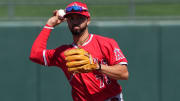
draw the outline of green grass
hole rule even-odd
[[[62,7],[59,6],[18,6],[15,8],[16,10],[15,16],[24,16],[22,17],[27,16],[31,16],[29,17],[33,16],[38,17],[48,16],[52,16],[53,9],[54,10]]]
[[[136,6],[136,16],[180,16],[180,4],[165,4],[161,5],[155,4],[150,4],[148,5],[140,5]]]
[[[136,16],[180,16],[180,3],[178,4],[152,4],[136,5]],[[48,17],[52,15],[52,11],[56,9],[63,8],[66,6],[51,5],[51,6],[38,5],[32,6],[26,5],[22,5],[24,6],[16,6],[15,9],[15,16],[22,17]],[[88,5],[91,15],[91,16],[96,17],[101,17],[105,16],[110,17],[129,16],[129,9],[128,5],[90,5],[89,7]],[[6,12],[8,11],[6,6],[1,6],[0,9],[0,17],[4,17],[7,16],[8,13]]]
[[[50,16],[52,15],[52,11],[56,9],[63,8],[65,7],[61,6],[18,6],[15,8],[16,14],[15,12],[15,16],[20,16],[24,17],[26,16],[35,17],[33,16],[37,17]],[[89,6],[89,10],[91,14],[91,16],[128,16],[128,6],[121,6],[117,5],[113,6],[101,5],[103,6]]]
[[[6,17],[8,15],[7,11],[7,7],[5,6],[0,6],[0,17]]]
[[[104,5],[100,6],[89,6],[90,12],[92,16],[99,16],[97,17],[106,16],[128,16],[129,12],[128,10],[128,6],[126,5],[120,5],[122,6],[118,5],[113,5],[115,6],[107,5]]]

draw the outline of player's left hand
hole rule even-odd
[[[98,64],[95,64],[93,61],[92,57],[88,52],[83,49],[79,48],[75,48],[77,49],[71,49],[64,52],[66,62],[66,66],[67,66],[69,72],[78,73],[87,73],[98,69]]]

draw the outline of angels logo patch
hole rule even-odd
[[[123,54],[121,52],[119,48],[115,48],[114,50],[115,58],[116,56],[116,61],[120,60],[121,59],[125,58]]]

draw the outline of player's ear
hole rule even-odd
[[[87,20],[88,20],[87,25],[91,24],[90,23],[90,17],[88,17]]]

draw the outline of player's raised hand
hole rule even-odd
[[[47,24],[53,27],[54,27],[59,24],[65,21],[66,19],[61,16],[59,16],[58,11],[59,10],[54,10],[53,12],[53,16],[52,17],[48,19]]]

